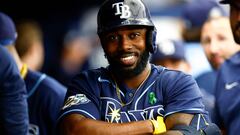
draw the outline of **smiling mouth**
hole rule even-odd
[[[129,53],[131,54],[126,54],[121,56],[120,59],[120,63],[126,66],[130,66],[135,64],[137,60],[137,56],[133,53]]]

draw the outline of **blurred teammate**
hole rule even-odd
[[[240,112],[239,106],[240,108],[240,75],[239,77],[240,71],[240,52],[238,51],[223,63],[219,70],[216,87],[216,103],[217,109],[219,116],[217,120],[219,120],[219,124],[222,129],[226,131],[226,134],[230,135],[234,135],[239,132],[240,123],[239,110]],[[221,0],[221,3],[228,4],[230,5],[230,21],[232,32],[234,36],[234,39],[237,44],[240,44],[240,16],[239,18],[240,12],[240,1],[238,0]],[[221,31],[224,32],[226,31]]]
[[[235,43],[232,33],[229,20],[227,17],[213,17],[206,21],[203,26],[201,36],[201,43],[208,60],[214,70],[217,70],[225,60],[230,58],[231,56],[237,52],[238,52],[240,47]]]
[[[229,20],[227,17],[215,17],[208,19],[204,24],[201,35],[201,43],[208,60],[211,65],[211,66],[214,71],[214,75],[216,70],[220,68],[221,64],[227,59],[231,57],[234,54],[239,51],[239,47],[235,42],[232,33]],[[212,88],[209,92],[213,94],[213,90]]]
[[[200,87],[201,88],[205,89],[209,94],[210,95],[214,95],[214,86],[216,85],[216,81],[217,77],[216,72],[220,67],[223,62],[227,59],[228,59],[234,54],[240,50],[240,46],[237,45],[234,40],[231,29],[229,19],[226,17],[212,17],[207,20],[204,24],[202,29],[201,38],[201,43],[208,60],[212,67],[214,71],[206,73],[198,77],[197,81]],[[212,112],[212,115],[215,122],[215,112]],[[209,105],[211,104],[210,102]]]
[[[41,29],[38,23],[32,20],[23,20],[19,22],[18,22],[16,26],[18,35],[18,37],[16,41],[16,48],[19,55],[22,61],[27,64],[29,69],[36,71],[40,71],[42,67],[44,60],[44,53],[43,38],[43,34]]]
[[[19,70],[21,70],[21,75],[25,82],[27,90],[28,111],[29,115],[29,134],[32,135],[54,135],[55,133],[55,128],[58,114],[63,103],[64,97],[66,92],[66,88],[55,80],[45,74],[29,69],[28,68],[27,64],[23,63],[20,58],[14,45],[15,43],[14,44],[15,38],[7,47],[12,55],[17,64]],[[9,28],[9,30],[11,29],[12,34],[16,34],[17,33],[15,27],[11,27],[13,28]],[[12,20],[9,17],[9,22],[10,22],[14,25]],[[22,55],[25,56],[24,52]]]
[[[183,9],[182,14],[182,16],[185,21],[182,35],[185,41],[196,42],[200,42],[201,30],[202,27],[204,23],[208,18],[209,14],[209,12],[213,10],[217,10],[218,13],[216,14],[226,14],[224,10],[224,9],[221,8],[216,0],[200,0],[202,1],[196,0],[192,0],[188,2]],[[214,15],[216,13],[215,11]]]
[[[89,69],[93,69],[101,67],[105,67],[108,65],[108,61],[107,60],[104,56],[104,52],[101,46],[97,33],[97,15],[99,8],[97,7],[93,7],[95,8],[91,8],[88,10],[86,10],[82,18],[81,19],[80,32],[83,38],[87,39],[88,45],[92,46],[91,53],[88,58],[89,65]]]
[[[3,135],[27,135],[28,127],[28,118],[27,107],[26,92],[26,88],[24,82],[21,77],[18,69],[15,62],[14,61],[7,51],[3,46],[11,44],[15,40],[17,35],[14,31],[10,31],[14,28],[14,25],[9,17],[5,14],[0,12],[0,62],[1,66],[0,71],[0,109],[0,134]]]
[[[60,62],[59,65],[54,72],[53,78],[54,77],[55,78],[63,84],[66,85],[69,83],[74,76],[75,75],[79,72],[84,70],[89,69],[89,64],[87,60],[92,50],[92,47],[87,38],[82,36],[77,30],[70,30],[66,35],[64,39],[63,46],[61,52]]]
[[[110,65],[106,68],[101,68],[94,70],[85,71],[76,76],[70,84],[67,92],[65,104],[59,119],[60,125],[60,133],[65,134],[102,134],[106,135],[111,134],[158,134],[163,133],[167,130],[167,134],[193,134],[200,135],[203,129],[207,135],[214,125],[209,122],[205,114],[204,107],[201,100],[201,95],[196,83],[191,76],[185,74],[179,71],[175,71],[149,64],[149,52],[153,53],[156,49],[155,40],[155,28],[150,18],[148,10],[141,0],[106,0],[98,12],[98,33],[107,59]],[[214,133],[220,134],[216,127]]]
[[[191,68],[185,57],[185,50],[182,42],[181,41],[167,40],[158,44],[158,48],[156,52],[157,53],[152,54],[151,60],[151,64],[152,63],[156,65],[160,65],[166,67],[170,69],[182,71],[186,73],[190,73],[191,69]]]

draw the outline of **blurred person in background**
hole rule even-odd
[[[51,135],[55,134],[55,129],[57,118],[63,103],[66,91],[66,87],[61,84],[54,79],[47,75],[43,73],[29,69],[28,70],[27,64],[23,63],[20,59],[17,53],[16,49],[14,45],[9,45],[7,47],[10,53],[11,53],[17,64],[19,69],[24,69],[24,74],[22,74],[22,76],[25,82],[27,90],[28,111],[29,115],[29,134],[32,135]]]
[[[15,31],[15,27],[10,17],[5,14],[1,12],[0,13],[0,62],[1,66],[0,71],[0,109],[0,134],[3,135],[27,135],[29,121],[27,109],[28,111],[27,101],[26,96],[27,98],[27,93],[26,88],[24,82],[21,77],[17,66],[14,60],[10,55],[4,46],[12,44],[15,40],[17,36],[16,32]]]
[[[89,65],[89,69],[93,69],[101,67],[106,67],[108,64],[108,62],[104,54],[104,52],[101,46],[101,44],[97,34],[97,13],[99,9],[97,6],[86,11],[81,20],[80,29],[80,34],[87,38],[89,43],[92,47],[92,51],[88,59]]]
[[[80,34],[79,31],[75,30],[70,30],[66,35],[64,39],[63,46],[61,52],[61,56],[59,65],[54,74],[54,77],[63,84],[66,85],[68,84],[74,75],[81,71],[89,69],[89,64],[88,60],[89,56],[90,55],[92,50],[92,46],[90,43],[88,38]]]
[[[190,64],[192,69],[191,73],[195,78],[197,77],[204,72],[211,70],[211,68],[200,44],[200,37],[201,29],[203,24],[208,18],[209,12],[213,9],[221,9],[213,13],[218,15],[219,11],[226,14],[225,9],[224,9],[214,0],[205,0],[201,1],[197,0],[189,0],[189,1],[185,3],[182,7],[182,9],[179,16],[182,20],[183,21],[181,31],[182,38],[185,43],[186,52],[186,56]],[[201,63],[199,66],[199,61],[201,61]]]
[[[200,44],[201,38],[201,31],[204,24],[207,20],[208,20],[209,16],[214,16],[227,15],[227,12],[219,5],[217,1],[213,0],[206,0],[202,1],[194,0],[187,4],[185,9],[183,11],[182,16],[185,21],[183,29],[183,37],[186,42],[193,42],[201,48],[201,42]],[[195,78],[204,96],[205,100],[204,99],[207,111],[208,110],[213,121],[215,121],[214,118],[215,115],[214,108],[215,103],[214,90],[216,79],[216,72],[212,71],[211,72],[211,67],[209,65],[209,69],[198,74]],[[201,60],[197,58],[199,57],[194,57],[196,58],[192,60],[195,61],[199,61]],[[209,60],[209,56],[205,57]],[[194,64],[198,64],[200,62],[198,62]],[[190,52],[190,56],[191,58],[191,54]]]
[[[238,49],[238,51],[225,61],[220,67],[217,77],[216,89],[215,93],[216,101],[217,118],[218,122],[217,122],[222,130],[226,132],[223,132],[228,135],[234,135],[238,134],[240,125],[240,119],[239,115],[240,111],[240,78],[239,73],[240,75],[240,52]],[[230,6],[230,24],[233,35],[235,41],[239,46],[240,42],[240,16],[239,18],[240,12],[240,1],[238,0],[221,0],[222,5],[223,4],[229,4]],[[226,43],[226,47],[232,47],[227,44]],[[220,32],[225,33],[224,29]]]
[[[240,50],[240,48],[235,42],[232,33],[229,20],[227,17],[219,16],[215,17],[211,17],[204,23],[201,34],[201,43],[208,60],[212,67],[213,71],[208,72],[204,73],[198,77],[196,79],[200,87],[206,90],[209,94],[209,95],[213,95],[214,99],[215,88],[217,76],[217,71],[226,59],[228,59],[234,54]],[[216,111],[215,113],[213,109],[212,115],[211,113],[214,123],[216,120]],[[214,102],[213,106],[216,103]]]
[[[183,37],[186,42],[200,42],[200,38],[202,26],[204,22],[208,19],[209,13],[212,9],[216,9],[217,8],[221,13],[222,14],[226,14],[225,10],[219,6],[218,2],[215,0],[190,0],[185,6],[182,12],[182,14],[181,16],[185,21],[183,29],[183,34],[182,32]]]
[[[47,75],[31,69],[29,69],[27,64],[22,61],[25,57],[20,58],[15,47],[15,39],[12,43],[7,46],[7,47],[9,51],[12,55],[14,59],[17,64],[19,70],[21,70],[21,75],[25,82],[27,90],[27,96],[29,120],[29,134],[32,135],[54,135],[55,133],[55,128],[57,119],[60,109],[62,106],[64,98],[66,92],[66,88],[61,84],[52,78],[48,76]],[[30,47],[28,46],[24,46],[22,43],[21,46],[23,48],[17,48],[25,51],[24,47]],[[17,33],[15,27],[13,27],[11,31],[14,33]],[[24,57],[25,53],[29,53],[24,51],[20,51]],[[28,41],[28,38],[31,38],[32,36],[28,37],[27,35],[24,40]],[[23,24],[30,24],[31,26],[31,22],[26,22]],[[20,33],[18,33],[19,37],[21,37]],[[14,24],[14,23],[11,19],[11,23]],[[25,26],[29,29],[30,27]],[[31,34],[31,30],[27,30],[30,31]],[[22,35],[25,36],[26,34]],[[34,53],[33,56],[35,55]]]
[[[239,47],[235,42],[232,33],[229,20],[228,17],[218,16],[220,17],[214,17],[210,18],[204,23],[201,34],[201,44],[203,48],[208,60],[211,65],[211,66],[215,73],[215,71],[220,68],[221,64],[227,59],[228,59],[234,54],[239,51]],[[213,94],[214,92],[212,91],[208,91]]]
[[[98,9],[96,6],[85,11],[83,15],[80,19],[78,26],[68,31],[64,38],[63,45],[61,52],[61,57],[59,67],[58,65],[57,70],[53,71],[54,72],[53,77],[54,77],[62,83],[62,84],[67,85],[74,75],[82,71],[89,69],[93,69],[101,67],[106,67],[108,63],[107,62],[106,58],[104,57],[104,53],[99,40],[96,29],[97,29],[97,13]]]
[[[182,41],[170,40],[166,40],[159,43],[158,44],[158,48],[156,52],[157,53],[152,54],[151,59],[151,63],[158,65],[160,65],[166,67],[170,69],[182,71],[186,73],[190,73],[191,72],[191,68],[190,65],[186,59],[185,54],[185,49]]]
[[[22,20],[17,23],[16,26],[18,34],[18,37],[16,41],[16,48],[19,55],[22,61],[27,64],[29,69],[36,71],[40,71],[44,61],[44,54],[43,35],[42,30],[38,23],[36,21],[30,20]]]
[[[213,6],[211,6],[208,8],[202,8],[205,9],[204,20],[203,18],[201,22],[200,40],[200,44],[208,61],[208,62],[210,65],[210,72],[209,70],[204,72],[200,74],[196,77],[196,80],[200,88],[205,89],[209,94],[213,95],[214,93],[214,88],[216,80],[216,70],[220,65],[224,61],[223,58],[220,58],[219,55],[220,52],[211,46],[210,48],[210,45],[204,46],[202,46],[203,44],[202,40],[203,38],[203,34],[207,34],[209,33],[206,33],[211,31],[213,34],[215,31],[204,29],[204,32],[203,29],[203,25],[205,25],[207,21],[208,23],[209,18],[223,16],[227,16],[227,12],[215,1],[210,1],[210,4],[208,1],[206,4],[208,3]],[[196,15],[195,9],[192,9],[192,13],[189,13],[189,16],[192,16],[190,20],[193,22],[197,22],[199,20],[195,20],[193,19]],[[214,29],[213,26],[212,29]]]

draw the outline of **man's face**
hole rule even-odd
[[[214,69],[218,69],[220,65],[224,62],[224,60],[228,58],[235,53],[236,47],[235,41],[234,41],[230,25],[228,18],[215,18],[205,23],[202,29],[201,38],[201,43],[203,47],[205,53],[208,59],[208,60]]]
[[[105,52],[105,54],[109,62],[111,69],[114,73],[117,76],[122,78],[131,77],[135,76],[141,73],[145,68],[148,61],[149,55],[149,53],[146,48],[146,29],[138,28],[132,28],[130,29],[125,27],[111,32],[106,35],[105,36],[103,40],[103,48]]]
[[[232,2],[230,4],[230,17],[231,27],[233,32],[234,38],[236,42],[236,43],[240,44],[240,0],[232,0]]]
[[[186,73],[190,73],[191,69],[191,68],[188,62],[182,59],[169,58],[165,58],[163,59],[159,59],[161,60],[154,61],[154,64],[163,66],[173,70],[178,70]]]

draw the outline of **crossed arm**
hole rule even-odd
[[[125,123],[109,123],[107,122],[90,119],[78,114],[70,114],[65,117],[61,122],[59,128],[61,135],[84,135],[88,134],[101,135],[121,135],[125,134],[130,135],[150,135],[152,134],[154,129],[152,124],[150,120],[146,120],[133,122]],[[191,114],[181,113],[177,113],[171,115],[166,118],[165,122],[167,130],[168,131],[162,134],[163,135],[182,135],[182,133],[178,131],[172,131],[168,129],[170,129],[176,125],[180,125],[178,124],[185,125],[189,125],[193,117],[193,115]]]

